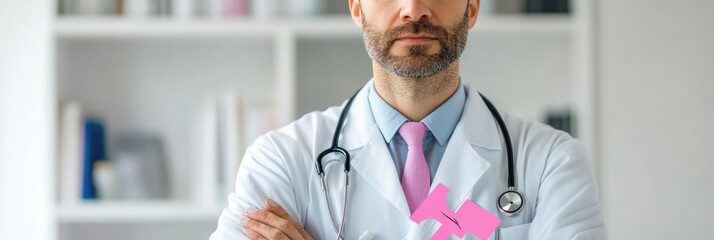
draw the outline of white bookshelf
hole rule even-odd
[[[170,200],[93,202],[70,205],[58,204],[57,219],[61,239],[92,239],[91,229],[100,227],[120,235],[129,224],[184,224],[188,222],[202,222],[206,228],[196,230],[195,237],[212,232],[222,208],[226,205],[225,196],[208,205],[196,203],[190,186],[192,179],[189,135],[179,130],[191,124],[183,120],[167,124],[167,119],[191,117],[191,112],[184,109],[198,108],[202,95],[215,93],[228,86],[239,86],[249,102],[266,102],[274,107],[277,125],[281,126],[308,112],[339,104],[367,81],[371,74],[371,65],[361,41],[361,32],[347,15],[307,18],[254,19],[250,18],[178,20],[167,18],[132,19],[119,17],[58,17],[54,25],[57,53],[57,101],[76,100],[86,103],[89,110],[106,117],[109,122],[108,134],[118,129],[140,129],[157,132],[167,139],[172,194]],[[465,81],[488,95],[500,108],[530,120],[538,120],[540,112],[550,108],[573,107],[578,121],[577,131],[587,144],[592,144],[592,122],[585,118],[592,116],[591,80],[586,77],[589,42],[584,38],[587,26],[579,6],[572,15],[485,15],[480,17],[475,28],[470,33],[470,42],[462,60],[462,76]],[[164,116],[148,116],[154,109],[167,109]],[[172,110],[172,99],[187,107]]]

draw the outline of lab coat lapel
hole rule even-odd
[[[443,156],[431,186],[430,192],[441,183],[448,188],[447,201],[448,207],[456,212],[465,200],[470,199],[473,194],[478,194],[479,189],[474,189],[474,187],[491,165],[490,161],[482,157],[477,150],[481,149],[487,151],[501,151],[501,142],[497,126],[491,114],[476,91],[471,91],[467,85],[467,100],[460,120],[456,127]],[[429,236],[436,231],[435,227],[436,221],[428,221],[412,228],[409,235],[419,239]]]
[[[494,119],[477,92],[474,91],[467,94],[467,100],[464,106],[462,116],[453,133],[441,161],[431,186],[431,190],[441,183],[450,189],[447,199],[450,207],[454,208],[459,206],[472,191],[475,184],[491,165],[489,161],[485,159],[478,154],[477,149],[482,148],[485,150],[501,150],[500,138],[497,126]]]
[[[407,219],[411,216],[399,179],[397,175],[396,168],[391,158],[389,151],[379,133],[377,133],[378,136],[368,143],[353,160],[352,165],[354,170],[374,189],[386,200],[402,213],[404,218]]]
[[[343,146],[352,154],[351,166],[353,171],[351,174],[357,173],[374,189],[387,201],[391,203],[394,207],[404,214],[405,219],[409,218],[410,214],[406,199],[401,186],[393,160],[373,117],[368,101],[368,88],[364,86],[353,102],[352,107],[345,124],[342,137]],[[366,84],[373,84],[371,80]]]

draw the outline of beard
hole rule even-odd
[[[400,77],[416,79],[430,77],[443,72],[459,59],[466,45],[468,32],[468,9],[467,9],[462,20],[449,29],[435,25],[423,18],[416,22],[409,22],[405,25],[381,32],[377,30],[363,17],[362,24],[364,29],[363,36],[365,47],[370,57],[385,70]],[[430,44],[408,46],[407,56],[395,56],[391,54],[391,50],[399,37],[410,33],[418,34],[420,33],[429,34],[435,37],[440,47],[440,52],[435,54],[428,54]]]

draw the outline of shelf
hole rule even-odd
[[[474,31],[478,33],[521,33],[572,33],[575,25],[571,16],[563,14],[531,14],[527,15],[523,14],[514,14],[512,15],[488,15],[479,17],[475,27],[470,31]]]
[[[218,218],[223,208],[221,206],[207,207],[203,208],[190,203],[182,202],[148,201],[146,202],[96,202],[84,203],[74,206],[59,206],[57,214],[58,221],[62,223],[119,223],[124,222],[128,223],[155,222],[176,222],[217,221]]]
[[[329,17],[310,19],[253,19],[249,18],[178,20],[165,18],[147,19],[132,19],[116,17],[112,18],[107,17],[95,18],[69,18],[65,17],[57,20],[55,27],[56,36],[64,38],[100,38],[104,37],[117,38],[158,37],[196,37],[201,38],[224,37],[268,37],[287,32],[317,36],[327,35],[332,36],[359,36],[360,32],[348,17]]]
[[[175,37],[209,38],[218,37],[253,37],[262,38],[285,33],[293,33],[301,37],[361,37],[361,30],[357,28],[349,17],[339,16],[292,19],[257,19],[249,18],[181,20],[166,18],[135,19],[118,17],[62,17],[57,20],[55,26],[56,36],[62,38],[132,38]],[[480,18],[474,30],[480,33],[568,33],[573,29],[572,18],[566,15],[488,15]]]

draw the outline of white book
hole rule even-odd
[[[85,15],[99,15],[101,10],[100,11],[101,5],[101,1],[97,0],[77,0],[77,5],[76,5],[78,13],[78,14]]]
[[[299,17],[310,16],[314,16],[318,14],[322,13],[325,4],[323,0],[288,0],[288,8],[287,10],[290,15]]]
[[[274,17],[280,15],[281,11],[281,0],[251,0],[249,5],[252,15],[258,18],[267,18]]]
[[[172,4],[172,11],[173,17],[180,19],[190,19],[194,17],[196,13],[196,11],[195,4],[196,4],[195,0],[174,0]]]
[[[210,98],[205,101],[200,117],[196,140],[198,141],[195,146],[198,146],[199,150],[196,159],[195,169],[196,177],[196,183],[195,188],[196,198],[200,205],[206,207],[213,207],[219,201],[218,180],[218,132],[218,105],[216,99]]]
[[[60,144],[59,148],[60,158],[59,167],[60,171],[59,176],[59,196],[61,204],[66,205],[73,205],[81,202],[81,172],[83,136],[82,122],[83,118],[81,105],[77,102],[69,102],[62,105],[60,111]]]
[[[229,194],[235,191],[236,174],[242,158],[244,146],[243,142],[242,107],[240,98],[237,90],[230,90],[221,95],[220,100],[220,137],[221,157],[222,179],[222,196],[225,197]]]
[[[144,18],[150,15],[151,7],[151,1],[149,0],[125,0],[123,6],[123,12],[127,17]]]
[[[224,12],[226,11],[227,5],[227,1],[225,0],[205,0],[203,4],[206,4],[205,8],[207,16],[214,18],[219,18],[224,17]]]
[[[260,136],[276,128],[276,116],[273,105],[265,102],[252,102],[249,104],[245,103],[244,114],[244,126],[245,131],[244,136],[244,141],[248,147]]]
[[[118,1],[114,0],[74,0],[77,8],[77,13],[85,15],[106,15],[116,13],[118,5]]]

